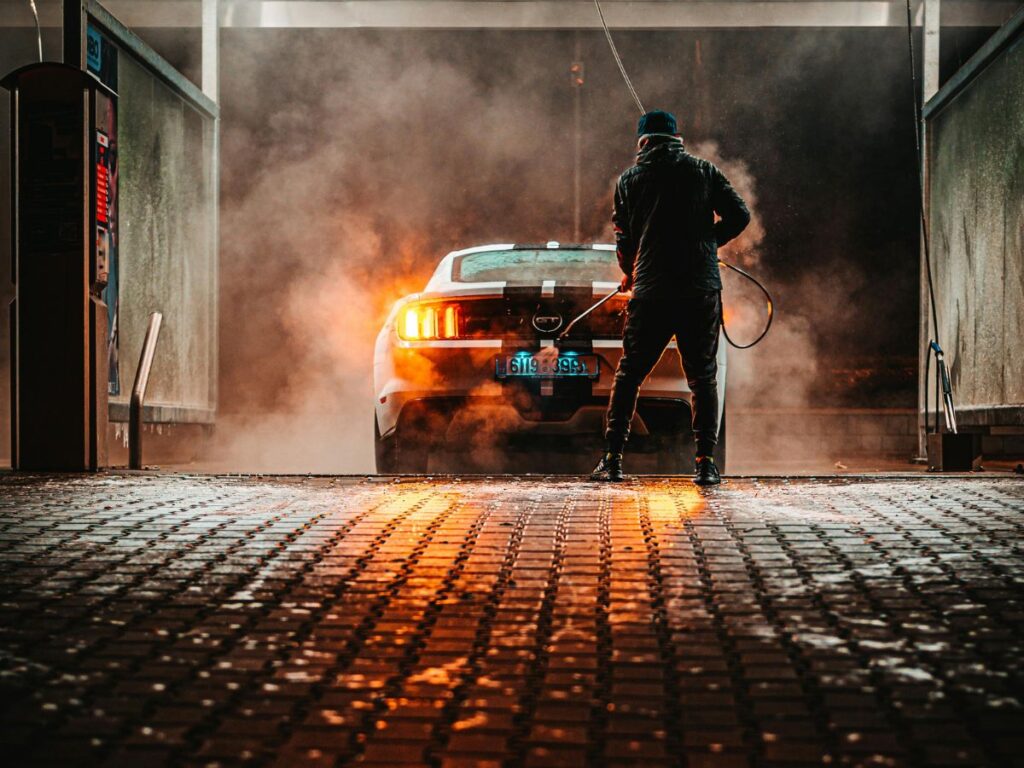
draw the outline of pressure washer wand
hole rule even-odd
[[[563,340],[577,323],[584,319],[611,299],[622,292],[622,286],[617,286],[614,291],[605,296],[598,301],[572,320],[569,323],[561,333],[555,338],[555,345]]]

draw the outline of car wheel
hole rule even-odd
[[[403,474],[424,474],[428,471],[429,457],[429,441],[415,432],[411,435],[398,435],[396,447],[397,457],[397,472]]]
[[[725,474],[726,470],[726,411],[724,407],[722,414],[719,430],[718,440],[713,452],[713,459],[721,474]]]
[[[658,449],[656,461],[656,472],[660,474],[679,475],[691,473],[693,469],[692,462],[692,452],[693,442],[689,434],[685,432],[664,437]]]
[[[374,418],[374,440],[376,473],[381,474],[393,474],[398,472],[396,445],[396,437],[393,435],[387,438],[382,438],[375,413]]]

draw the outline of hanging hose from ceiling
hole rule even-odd
[[[41,29],[38,11],[35,0],[29,0],[29,4],[34,17],[37,36],[38,53],[39,61],[41,64],[43,60],[43,49],[42,44]]]
[[[774,313],[774,304],[771,295],[764,285],[749,273],[742,269],[726,262],[719,260],[719,264],[735,272],[750,281],[759,288],[765,297],[767,309],[767,321],[761,333],[751,342],[747,344],[738,344],[730,338],[723,316],[721,321],[723,333],[728,343],[736,349],[748,349],[759,343],[767,334],[772,324]],[[598,12],[603,30],[611,52],[626,85],[641,115],[646,111],[628,75],[616,46],[604,15],[600,0],[593,0]]]
[[[594,0],[609,47],[625,83],[642,116],[646,111],[627,73],[612,36],[604,15],[602,7],[599,0]]]
[[[913,113],[918,187],[917,205],[919,210],[921,243],[923,254],[930,312],[930,323],[934,334],[925,351],[925,371],[924,426],[926,432],[939,432],[939,411],[943,412],[947,430],[954,434],[958,432],[950,378],[939,341],[939,328],[930,254],[930,239],[926,211],[921,131],[923,126],[922,110],[918,98],[918,87],[913,40],[913,25],[911,0],[906,0],[907,37],[909,70]],[[931,359],[934,354],[936,361],[935,408],[934,431],[930,426],[927,403]]]

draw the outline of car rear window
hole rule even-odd
[[[518,249],[505,251],[492,251],[469,254],[459,257],[453,265],[453,280],[459,282],[517,281],[540,282],[545,280],[566,281],[597,281],[618,282],[622,277],[614,251],[590,249]]]

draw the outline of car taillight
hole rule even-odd
[[[459,338],[461,330],[461,315],[459,307],[454,304],[430,303],[432,304],[411,304],[401,309],[398,320],[397,329],[399,337],[407,341]]]

